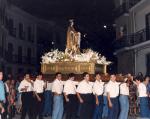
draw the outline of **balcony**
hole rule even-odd
[[[126,13],[128,13],[129,9],[136,5],[138,2],[143,1],[141,0],[128,0],[125,2],[117,8],[114,10],[114,15],[116,18]]]
[[[144,42],[150,40],[150,33],[148,29],[142,29],[144,30],[140,30],[140,31],[133,34],[123,36],[123,37],[119,39],[114,42],[114,46],[116,50],[121,49],[126,47],[130,47]]]
[[[36,63],[36,59],[33,57],[30,58],[26,56],[22,56],[22,57],[18,55],[11,54],[7,52],[5,54],[5,60],[10,63],[16,64],[27,65],[35,65]]]

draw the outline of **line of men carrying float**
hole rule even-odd
[[[66,119],[102,119],[102,115],[103,113],[105,118],[105,116],[104,112],[106,111],[104,107],[106,107],[107,109],[107,103],[105,106],[103,102],[104,97],[108,101],[108,112],[107,119],[126,119],[128,118],[129,106],[129,99],[128,101],[129,93],[129,85],[131,81],[135,83],[137,85],[138,89],[139,96],[140,102],[140,116],[143,117],[150,118],[150,110],[148,102],[147,85],[149,82],[149,78],[147,75],[145,78],[138,76],[135,81],[133,81],[133,77],[131,76],[126,77],[122,83],[116,82],[116,75],[110,75],[110,81],[107,83],[102,82],[100,73],[96,73],[95,76],[95,82],[90,82],[90,76],[87,72],[83,73],[83,79],[82,81],[78,83],[74,81],[75,77],[76,76],[72,73],[68,75],[68,80],[64,83],[62,80],[62,74],[58,72],[57,74],[56,72],[56,77],[52,84],[53,100],[53,104],[52,119],[61,119],[63,118],[64,110],[64,106],[65,108]],[[34,82],[31,80],[29,74],[26,74],[25,78],[21,82],[18,88],[19,92],[23,93],[22,94],[22,110],[21,119],[25,119],[27,113],[28,113],[29,119],[35,119],[38,115],[40,119],[42,119],[42,112],[43,96],[44,88],[46,88],[46,86],[43,80],[42,79],[42,74],[39,74]],[[62,99],[65,99],[65,107],[64,104],[64,100]],[[144,80],[141,83],[140,80]]]

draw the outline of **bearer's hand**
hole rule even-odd
[[[108,103],[109,108],[113,108],[111,107],[113,106],[111,102]]]
[[[96,105],[99,105],[99,101],[97,99],[96,101]]]
[[[41,102],[41,98],[39,96],[38,101]]]
[[[84,102],[83,99],[80,98],[80,103],[83,103]]]
[[[70,99],[66,98],[66,102],[69,102],[69,100]]]

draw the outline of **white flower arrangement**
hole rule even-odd
[[[67,52],[67,51],[66,49],[65,53],[61,51],[57,51],[59,50],[57,49],[50,52],[46,53],[42,56],[42,63],[45,64],[60,62],[60,61],[65,62],[69,61],[80,62],[94,62],[98,64],[108,65],[112,63],[111,62],[106,60],[106,58],[100,54],[90,49],[85,50],[83,53],[78,54],[74,54]]]

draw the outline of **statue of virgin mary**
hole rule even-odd
[[[81,36],[80,32],[77,32],[74,28],[74,24],[73,20],[69,20],[70,22],[70,24],[67,31],[67,43],[66,47],[67,51],[69,51],[73,53],[79,53],[80,51],[80,44]]]

